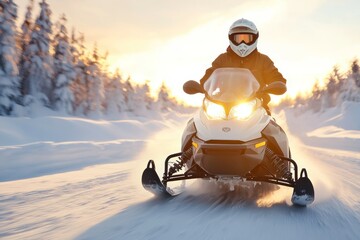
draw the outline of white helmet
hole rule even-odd
[[[241,57],[245,57],[247,56],[257,48],[257,41],[259,34],[259,33],[254,23],[246,19],[242,18],[234,22],[230,27],[228,35],[231,49],[238,55]]]

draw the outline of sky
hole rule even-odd
[[[78,32],[84,32],[88,48],[91,49],[96,42],[100,52],[109,52],[108,58],[111,71],[117,68],[126,76],[130,75],[135,82],[148,82],[155,91],[164,81],[174,94],[189,103],[196,104],[202,99],[198,96],[187,96],[182,91],[182,84],[188,80],[199,80],[215,58],[226,50],[229,43],[227,36],[230,25],[239,18],[246,18],[254,22],[259,30],[258,50],[270,57],[287,80],[288,94],[292,96],[299,92],[309,91],[316,80],[323,81],[337,64],[343,72],[348,69],[352,60],[360,55],[360,14],[357,13],[360,8],[360,0],[305,0],[301,1],[291,0],[185,0],[180,1],[158,0],[54,0],[47,0],[53,13],[51,18],[54,23],[64,12],[67,17],[69,30],[74,27]],[[19,7],[19,20],[23,20],[28,0],[15,0]],[[38,16],[38,3],[33,14]]]

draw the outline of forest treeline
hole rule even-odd
[[[316,81],[309,94],[298,94],[295,98],[287,97],[283,99],[275,109],[282,109],[286,107],[291,107],[303,110],[304,111],[311,110],[314,112],[321,112],[327,109],[340,106],[345,102],[360,102],[360,74],[359,59],[354,58],[351,63],[347,71],[342,73],[340,71],[338,66],[334,66],[332,70],[322,82]]]
[[[159,90],[156,98],[152,97],[148,82],[141,84],[135,84],[130,77],[124,79],[118,70],[114,73],[109,72],[107,59],[108,53],[100,54],[95,42],[94,48],[90,50],[86,49],[84,34],[72,29],[70,34],[67,27],[67,19],[64,15],[54,23],[51,18],[51,10],[49,4],[44,0],[39,1],[40,12],[35,15],[34,10],[34,0],[30,0],[22,24],[18,24],[17,4],[12,0],[0,0],[0,115],[7,116],[29,116],[36,109],[44,107],[56,111],[71,115],[84,116],[100,116],[104,114],[112,114],[125,112],[140,115],[144,114],[148,111],[166,111],[176,109],[180,110],[186,108],[183,104],[178,102],[170,93],[164,82]]]

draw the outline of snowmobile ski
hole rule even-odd
[[[176,195],[171,189],[166,187],[161,181],[155,170],[155,164],[153,160],[149,160],[147,167],[144,171],[142,175],[142,184],[145,189],[150,192],[157,196],[168,197],[174,196]]]
[[[314,190],[313,186],[310,180],[307,176],[307,174],[306,169],[302,169],[301,174],[300,172],[300,177],[295,183],[293,194],[291,200],[293,204],[300,206],[305,206],[310,204],[314,201],[315,197]]]

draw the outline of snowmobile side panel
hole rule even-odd
[[[191,147],[192,141],[192,139],[195,135],[197,131],[196,130],[196,129],[193,118],[189,120],[185,129],[182,135],[182,142],[181,151],[184,152]]]
[[[275,121],[271,120],[264,130],[262,131],[262,135],[269,141],[268,143],[271,149],[277,154],[288,158],[289,156],[289,149],[288,140],[285,132],[284,131]]]

